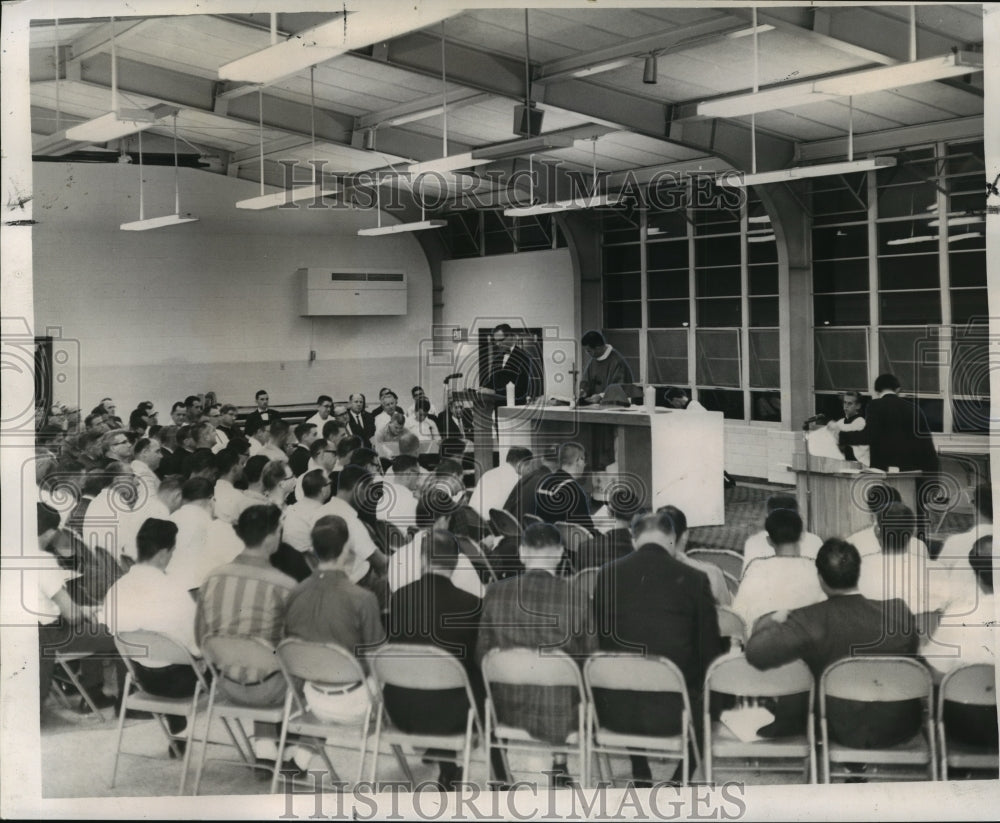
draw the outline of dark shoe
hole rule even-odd
[[[168,755],[170,759],[181,759],[184,757],[186,749],[186,740],[180,739],[182,740],[173,740],[172,745],[168,745]]]
[[[462,781],[462,768],[453,762],[444,761],[439,764],[439,773],[437,781],[442,791],[447,792],[458,790],[455,784]]]
[[[271,779],[275,766],[275,760],[266,758],[256,758],[254,771],[256,779],[261,782]]]
[[[131,709],[126,709],[126,719],[135,720],[148,720],[153,718],[152,714],[148,712]]]
[[[550,772],[550,783],[553,788],[565,788],[570,786],[572,782],[568,770],[566,763],[553,763]]]
[[[118,703],[118,697],[114,695],[107,695],[101,692],[90,696],[97,709],[102,709],[114,706]],[[83,714],[87,714],[91,713],[91,707],[83,697],[81,697],[78,706],[78,711]]]

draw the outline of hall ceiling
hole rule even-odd
[[[514,109],[525,97],[525,13],[523,8],[459,8],[442,22],[368,44],[306,69],[265,85],[219,78],[220,66],[272,46],[272,22],[277,42],[296,39],[318,25],[344,19],[341,13],[283,13],[278,2],[270,13],[131,17],[89,19],[33,20],[30,32],[31,127],[35,157],[97,158],[137,152],[136,135],[98,145],[66,140],[64,130],[112,111],[112,28],[120,107],[145,108],[161,102],[178,108],[176,124],[182,154],[200,156],[205,169],[259,181],[262,143],[265,181],[280,181],[280,159],[310,160],[315,131],[315,156],[326,159],[328,171],[398,170],[410,163],[435,160],[445,154],[442,91],[446,86],[448,155],[514,139]],[[659,8],[651,1],[636,8],[532,7],[528,14],[531,98],[544,112],[543,133],[562,132],[575,138],[574,145],[534,157],[582,172],[636,172],[639,177],[670,169],[722,170],[747,164],[751,116],[711,119],[696,115],[696,103],[752,90],[755,67],[760,88],[908,61],[911,41],[910,6],[770,6],[759,10],[756,59],[750,6]],[[982,134],[983,77],[977,74],[760,113],[754,117],[759,170],[787,167],[797,159],[844,159],[850,121],[858,148],[877,148]],[[980,4],[915,6],[917,59],[982,48],[982,12]],[[167,117],[143,134],[143,152],[172,153],[173,118]],[[393,8],[384,0],[372,0],[343,21],[348,29],[354,16]],[[657,83],[643,83],[644,60],[656,53]],[[515,162],[507,158],[496,165],[509,171]],[[454,188],[458,179],[447,175],[444,185]]]

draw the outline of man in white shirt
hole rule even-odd
[[[416,458],[410,455],[401,455],[392,460],[392,479],[388,475],[381,481],[382,495],[376,506],[375,512],[378,519],[385,520],[396,526],[405,533],[409,526],[416,524],[417,502],[415,492],[419,485],[421,478],[419,463]]]
[[[743,547],[743,573],[745,573],[750,563],[757,558],[774,556],[774,551],[767,539],[767,534],[764,529],[748,537]],[[822,544],[822,540],[816,535],[807,531],[803,531],[799,541],[799,555],[814,561]],[[798,504],[796,498],[785,494],[778,494],[770,496],[766,503],[766,516],[779,509],[786,509],[798,513]]]
[[[515,446],[509,449],[504,463],[483,473],[472,492],[468,505],[484,519],[488,519],[490,509],[502,509],[507,499],[525,468],[529,466],[533,455],[529,449]]]
[[[135,458],[131,461],[131,468],[136,477],[145,487],[148,494],[154,495],[161,481],[155,472],[159,465],[162,457],[161,446],[158,440],[150,438],[141,438],[136,443],[134,449]]]
[[[213,520],[213,504],[214,482],[202,477],[194,477],[185,482],[182,488],[182,506],[169,517],[178,527],[176,547],[166,571],[186,589],[198,589],[212,570],[231,561],[242,549],[242,545],[229,524]]]
[[[333,514],[342,517],[347,524],[350,536],[350,547],[354,554],[353,564],[348,574],[351,581],[370,588],[365,581],[370,581],[376,577],[384,578],[386,567],[386,558],[375,544],[366,526],[359,518],[357,510],[353,504],[355,489],[371,472],[363,466],[348,465],[339,473],[337,491],[320,510],[322,516]],[[362,484],[363,489],[368,484]]]
[[[214,455],[213,464],[217,477],[214,489],[214,503],[213,510],[215,518],[230,524],[235,524],[243,510],[254,503],[242,491],[236,488],[234,484],[241,474],[240,457],[234,450],[226,449]]]
[[[322,393],[317,399],[317,410],[315,414],[305,421],[316,426],[319,431],[322,432],[323,427],[328,420],[331,419],[331,412],[333,405],[333,401],[331,397]]]
[[[877,521],[877,513],[891,503],[902,501],[899,491],[893,486],[883,483],[873,483],[866,488],[865,493],[866,504],[872,516],[872,525],[850,535],[847,539],[858,550],[860,557],[881,553],[881,545],[879,541]]]
[[[672,387],[665,392],[665,399],[668,407],[679,410],[700,411],[706,411],[705,407],[696,400],[692,400],[683,389]]]
[[[399,441],[401,436],[406,432],[406,419],[401,412],[395,411],[388,417],[380,416],[375,419],[382,424],[377,430],[372,440],[372,447],[380,458],[390,461],[401,453]]]
[[[300,480],[301,495],[296,491],[297,502],[286,509],[283,521],[283,541],[304,554],[312,550],[311,532],[316,522],[322,515],[323,506],[331,497],[331,486],[328,474],[321,469],[314,469],[305,473]]]
[[[118,529],[119,539],[118,544],[120,559],[127,558],[126,563],[137,560],[136,538],[143,523],[149,518],[169,519],[170,515],[179,508],[182,502],[181,490],[185,481],[181,476],[173,475],[162,480],[156,494],[149,497],[136,508],[120,516]]]
[[[419,400],[422,398],[426,400],[428,404],[427,413],[436,417],[438,413],[433,402],[426,395],[422,387],[418,386],[414,386],[411,391],[412,401],[405,413],[407,417],[412,419],[415,415],[416,408]]]
[[[776,610],[792,610],[823,601],[826,596],[820,587],[814,560],[800,556],[800,539],[804,528],[799,513],[786,509],[777,509],[769,514],[765,523],[765,533],[775,556],[757,558],[745,571],[731,607],[743,620],[749,634],[755,621],[763,615]]]
[[[103,471],[103,488],[97,492],[87,508],[80,529],[80,535],[86,545],[103,547],[116,559],[122,554],[120,526],[122,516],[131,510],[132,506],[150,498],[145,492],[140,492],[136,478],[129,465],[116,461],[108,464]]]
[[[826,426],[845,458],[849,460],[856,460],[866,466],[870,466],[870,447],[866,445],[839,446],[839,434],[844,431],[855,432],[864,430],[866,423],[865,418],[861,415],[862,403],[860,394],[854,390],[843,393],[842,403],[844,417],[840,419],[829,421]]]
[[[976,517],[973,527],[968,531],[953,535],[946,540],[936,561],[946,568],[953,569],[957,568],[968,569],[970,560],[969,553],[976,541],[986,536],[993,536],[993,510],[992,483],[987,480],[977,485],[971,496],[976,512]]]

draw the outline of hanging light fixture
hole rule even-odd
[[[651,85],[657,83],[657,56],[655,52],[651,52],[645,59],[644,64],[643,79],[643,83]]]
[[[144,213],[144,192],[142,154],[142,143],[141,130],[138,135],[139,145],[139,179],[140,183],[139,200],[140,209],[139,220],[120,225],[120,230],[131,231],[141,231],[192,222],[196,222],[198,218],[186,213],[182,213],[180,209],[179,186],[179,170],[177,148],[177,115],[174,113],[174,137],[173,142],[174,158],[175,209],[173,214],[164,216],[146,219]]]

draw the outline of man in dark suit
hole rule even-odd
[[[586,453],[582,446],[577,443],[570,442],[562,445],[559,450],[559,467],[539,482],[535,492],[534,507],[530,512],[550,523],[566,521],[582,525],[593,533],[594,527],[591,519],[587,494],[576,479],[582,474],[586,463]]]
[[[476,652],[478,662],[493,648],[529,647],[548,650],[558,649],[581,659],[592,651],[594,635],[586,631],[586,617],[577,599],[572,597],[568,580],[555,576],[563,554],[560,536],[554,525],[542,523],[529,526],[524,532],[520,546],[521,559],[526,568],[524,574],[491,584],[486,590]],[[496,684],[492,691],[499,720],[524,728],[533,736],[554,745],[565,744],[568,735],[577,729],[577,700],[575,688]],[[555,755],[553,767],[557,784],[566,775],[566,754]]]
[[[267,390],[261,389],[255,393],[255,399],[257,406],[256,410],[247,415],[245,423],[245,429],[248,433],[256,431],[263,427],[268,427],[273,423],[281,420],[281,414],[275,409],[269,408],[269,396]]]
[[[472,439],[473,433],[471,411],[465,408],[460,400],[451,400],[447,409],[437,415],[437,425],[441,438],[458,438],[468,440]]]
[[[516,338],[509,324],[503,323],[493,328],[492,337],[496,351],[485,386],[496,392],[496,405],[506,405],[506,388],[508,383],[514,383],[515,405],[523,405],[531,399],[532,377],[532,362],[530,357],[522,347],[518,346]]]
[[[872,601],[863,596],[856,589],[862,562],[857,549],[848,541],[832,538],[825,541],[818,553],[816,563],[820,585],[828,599],[822,602],[790,611],[777,611],[760,619],[746,646],[746,658],[754,667],[766,670],[800,659],[808,665],[817,683],[826,667],[842,658],[863,655],[915,655],[919,643],[915,618],[902,600]],[[871,748],[895,745],[912,737],[920,728],[922,709],[919,700],[876,704],[830,698],[827,703],[830,736],[839,743],[856,748]],[[798,712],[798,729],[789,709],[776,705],[774,726],[781,726],[784,734],[801,730],[804,712]]]
[[[720,638],[715,606],[707,576],[677,559],[678,527],[670,513],[662,512],[641,517],[632,529],[635,551],[601,569],[596,582],[594,604],[600,648],[605,651],[619,651],[666,657],[677,665],[684,678],[695,718],[700,717],[702,682],[709,663],[720,653]],[[682,701],[678,695],[595,690],[596,709],[603,725],[617,732],[673,736],[681,731]],[[646,784],[652,778],[646,757],[632,756],[633,778]]]
[[[359,437],[366,448],[370,448],[371,439],[374,435],[376,430],[376,424],[373,416],[365,408],[366,402],[363,394],[357,393],[349,395],[349,409],[347,423],[350,434]]]
[[[612,487],[607,502],[607,510],[615,519],[614,528],[602,534],[597,534],[580,545],[573,560],[574,569],[578,571],[586,568],[599,567],[624,557],[633,551],[633,544],[630,523],[638,502],[633,490],[618,485]]]
[[[474,595],[456,587],[450,579],[458,560],[459,547],[454,534],[444,530],[433,530],[424,540],[421,559],[424,571],[419,579],[401,588],[392,595],[389,602],[387,631],[390,642],[434,645],[456,655],[466,670],[476,699],[482,709],[484,691],[481,674],[475,662],[474,654],[481,611],[481,600]],[[386,707],[396,726],[411,733],[460,734],[465,730],[468,705],[463,689],[433,691],[386,686],[384,692]],[[446,790],[451,790],[453,781],[462,779],[461,770],[454,762],[442,761],[440,765],[439,782]],[[432,754],[446,757],[455,753],[438,750]]]
[[[521,475],[505,501],[503,508],[517,518],[520,523],[524,514],[533,514],[535,505],[535,493],[542,480],[558,468],[558,455],[559,451],[557,446],[551,446],[539,461],[538,465]]]
[[[893,374],[882,374],[875,380],[874,387],[876,398],[868,404],[865,426],[861,431],[842,431],[839,435],[839,445],[843,447],[858,445],[870,445],[871,467],[887,471],[891,465],[902,471],[919,470],[925,472],[935,472],[938,467],[938,459],[927,421],[923,413],[915,403],[898,396],[900,382]]]

